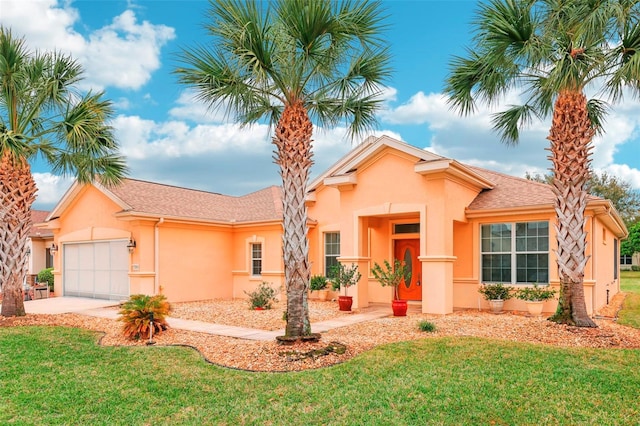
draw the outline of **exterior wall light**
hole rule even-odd
[[[51,254],[55,254],[58,250],[58,246],[54,243],[53,242],[50,248],[50,250]]]
[[[136,248],[136,241],[132,239],[130,239],[127,245],[128,250],[131,255],[133,253],[135,248]]]

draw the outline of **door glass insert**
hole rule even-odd
[[[409,288],[411,284],[412,261],[411,251],[407,248],[404,253],[404,262],[406,266],[405,270],[404,279],[404,283],[407,289],[408,288]]]

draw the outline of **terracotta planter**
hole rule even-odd
[[[544,301],[526,301],[527,308],[530,316],[539,316],[542,314],[543,306]]]
[[[340,296],[338,297],[339,309],[341,311],[351,311],[351,309],[353,301],[352,296]]]
[[[392,303],[392,308],[394,316],[406,316],[408,305],[406,300],[393,300]]]
[[[497,300],[489,300],[489,302],[491,309],[494,314],[498,314],[503,312],[504,304],[504,300],[500,299],[495,299]]]
[[[321,301],[326,301],[328,298],[328,294],[329,292],[330,291],[322,289],[324,290],[318,290],[318,299]]]

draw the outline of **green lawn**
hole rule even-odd
[[[404,425],[410,424],[577,425],[637,425],[640,414],[637,392],[640,387],[640,350],[562,348],[470,338],[442,338],[388,345],[364,354],[346,363],[326,369],[296,373],[249,373],[209,365],[193,350],[181,347],[103,347],[96,345],[97,334],[85,330],[56,327],[0,328],[0,424],[48,424],[137,425],[151,424],[282,425]],[[622,272],[622,290],[628,293],[619,322],[640,327],[640,272]]]
[[[221,368],[205,363],[196,351],[180,347],[103,347],[96,345],[97,335],[86,330],[54,327],[0,328],[0,424],[48,424],[135,425],[149,424],[284,425],[391,425],[435,424],[556,425],[636,425],[640,416],[637,393],[640,388],[640,350],[571,349],[470,338],[429,339],[380,347],[343,364],[324,369],[297,373],[251,373]]]
[[[627,293],[629,293],[625,299],[622,310],[619,313],[618,323],[640,328],[640,272],[628,271],[621,271],[621,290]]]

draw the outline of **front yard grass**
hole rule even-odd
[[[627,293],[621,310],[618,315],[618,323],[638,328],[640,328],[640,271],[621,271],[621,290]]]
[[[640,413],[636,390],[640,389],[640,350],[564,348],[475,338],[428,339],[383,346],[334,367],[295,373],[252,373],[222,368],[208,364],[193,350],[181,347],[104,347],[96,345],[97,334],[86,330],[58,327],[7,327],[0,330],[0,424],[88,424],[97,425],[188,424],[242,425],[247,424],[297,425],[518,424],[616,425],[637,424]]]

